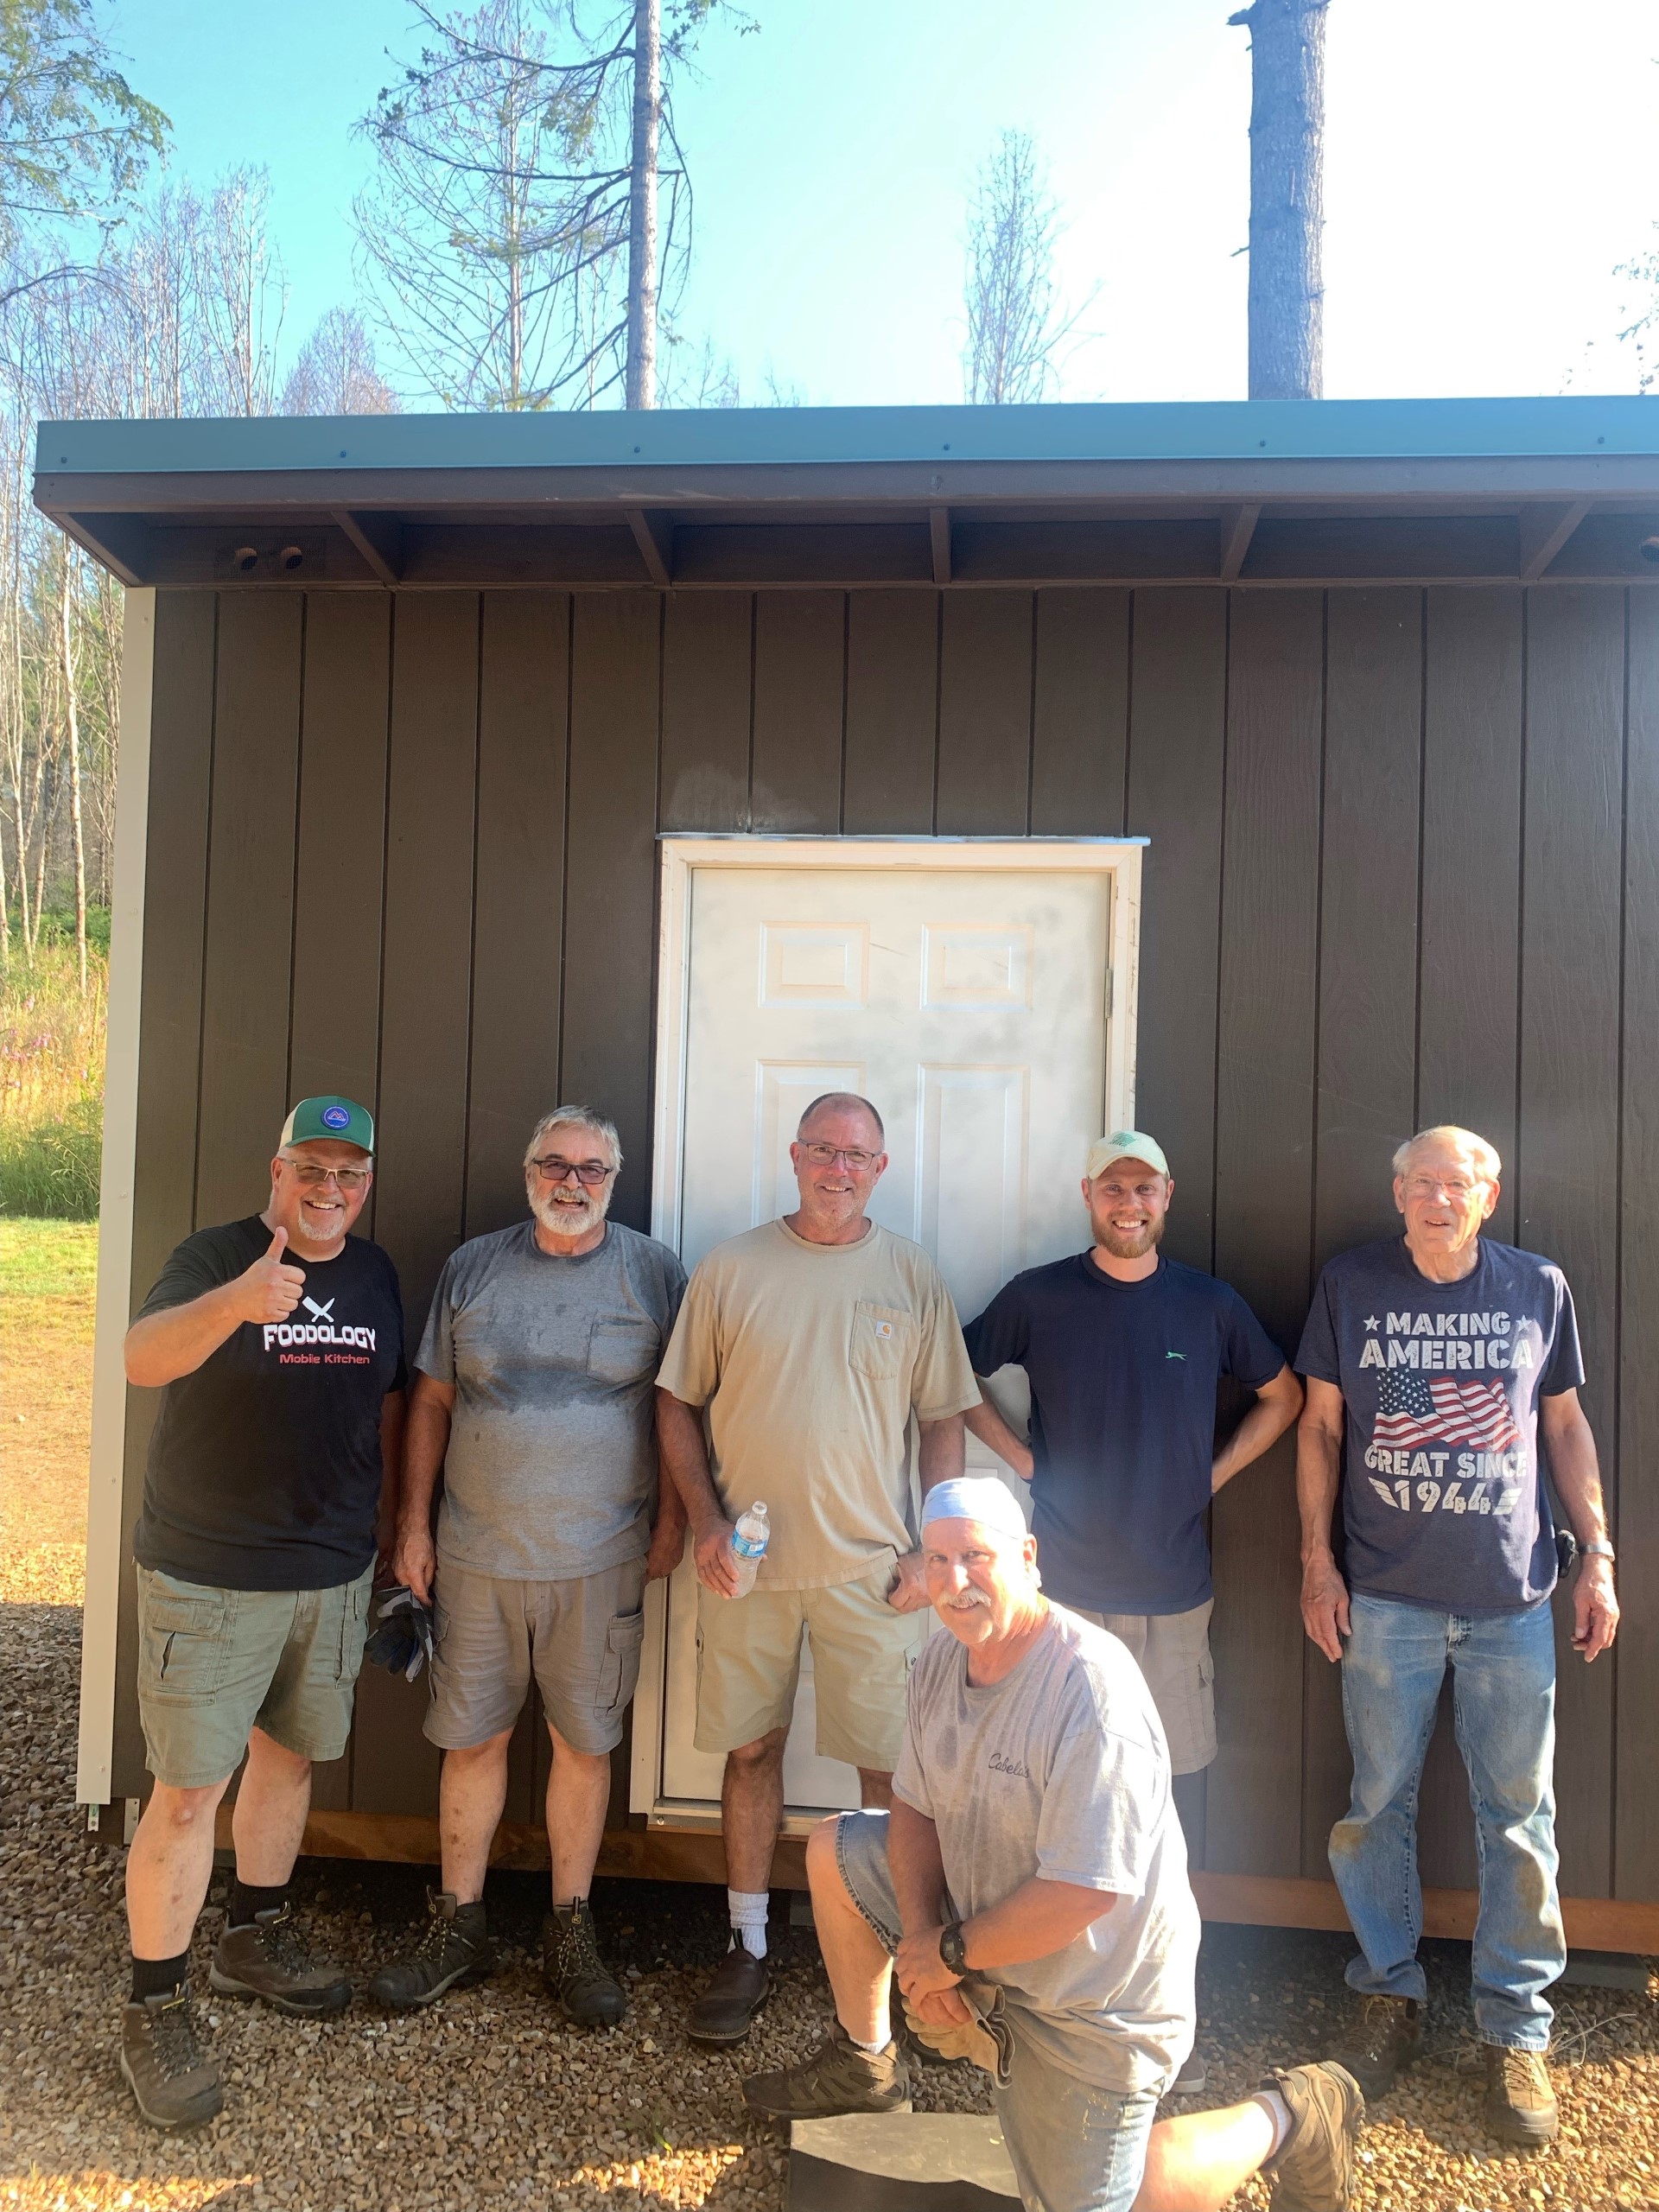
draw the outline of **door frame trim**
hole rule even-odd
[[[677,1250],[681,1230],[682,1160],[688,1058],[692,897],[697,869],[776,868],[1103,874],[1113,879],[1107,952],[1105,1102],[1107,1128],[1134,1126],[1141,856],[1147,838],[1055,838],[882,837],[665,833],[660,836],[658,969],[654,1044],[652,1235]],[[648,1585],[645,1595],[645,1632],[632,1727],[630,1805],[656,1827],[707,1826],[709,1812],[664,1795],[662,1785],[666,1688],[668,1589],[666,1580]]]

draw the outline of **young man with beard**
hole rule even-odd
[[[1159,1249],[1174,1189],[1165,1154],[1155,1140],[1137,1130],[1116,1130],[1090,1147],[1082,1189],[1094,1232],[1092,1250],[1014,1277],[963,1332],[976,1374],[988,1377],[1010,1363],[1025,1369],[1032,1391],[1031,1442],[1021,1444],[988,1401],[967,1414],[968,1427],[1030,1484],[1048,1595],[1121,1638],[1138,1662],[1160,1711],[1176,1777],[1200,1770],[1215,1758],[1217,1745],[1209,1626],[1213,1600],[1205,1516],[1214,1493],[1264,1452],[1296,1418],[1303,1398],[1296,1377],[1236,1291],[1212,1276],[1163,1257]],[[1257,1400],[1225,1445],[1215,1449],[1217,1382],[1234,1376]]]
[[[312,1763],[340,1758],[349,1732],[376,1558],[392,1541],[405,1381],[401,1302],[392,1262],[375,1243],[349,1235],[372,1185],[374,1127],[368,1111],[346,1098],[302,1100],[283,1124],[263,1213],[189,1236],[170,1255],[124,1342],[128,1381],[164,1392],[149,1456],[137,1534],[138,1702],[154,1787],[129,1853],[126,1881],[133,1980],[123,2024],[121,2068],[145,2120],[165,2128],[200,2125],[222,2108],[220,2072],[195,2037],[188,1986],[188,1946],[212,1875],[215,1811],[245,1752],[232,1823],[236,1876],[209,1978],[220,1994],[261,1999],[285,2013],[315,2018],[348,2005],[352,1986],[338,1967],[310,1960],[293,1924],[287,1890],[308,1812]]]
[[[803,2063],[744,2082],[749,2110],[771,2121],[911,2109],[910,2064],[889,2032],[890,1978],[896,1970],[914,2037],[947,2056],[971,2057],[994,2074],[996,2113],[1027,2212],[1215,2212],[1255,2173],[1272,2176],[1275,2202],[1306,2212],[1346,2212],[1364,2100],[1351,2074],[1332,2063],[1273,2070],[1251,2100],[1154,2124],[1157,2104],[1192,2042],[1198,1921],[1161,1728],[1144,1681],[1119,1642],[1046,1601],[1036,1573],[1037,1546],[1010,1491],[995,1478],[966,1478],[936,1485],[921,1506],[925,1589],[946,1633],[931,1638],[913,1669],[891,1809],[842,1814],[814,1830],[806,1855],[815,1918],[836,2007],[830,2036]]]
[[[685,1288],[684,1270],[667,1246],[606,1218],[622,1156],[615,1126],[590,1106],[563,1105],[537,1123],[524,1160],[531,1220],[462,1245],[442,1270],[416,1364],[395,1572],[416,1596],[435,1605],[436,1645],[426,1736],[445,1751],[439,1796],[443,1891],[429,1895],[429,1925],[411,1951],[373,1978],[371,1994],[395,2009],[426,2006],[454,1986],[482,1980],[494,1963],[482,1897],[492,1840],[505,1805],[510,1739],[534,1671],[553,1748],[545,1809],[551,1857],[552,1905],[543,1928],[547,1986],[575,2024],[609,2026],[623,2017],[625,1992],[604,1964],[588,1899],[610,1795],[611,1760],[639,1675],[645,1580],[671,1572],[682,1552],[685,1519],[672,1483],[658,1484],[653,1382]],[[445,1482],[435,1543],[430,1510],[440,1471]]]

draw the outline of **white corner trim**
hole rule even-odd
[[[125,1546],[122,1509],[127,1390],[123,1360],[130,1287],[155,630],[155,590],[131,588],[125,594],[118,764],[92,1423],[76,1793],[79,1804],[109,1802],[111,1778],[119,1588]]]
[[[1134,1127],[1141,876],[1145,839],[1057,839],[885,838],[728,834],[660,837],[658,987],[655,1028],[652,1235],[678,1251],[681,1234],[682,1161],[686,1082],[692,893],[696,868],[870,869],[1102,873],[1112,877],[1107,976],[1110,995],[1104,1090],[1107,1128]],[[691,1816],[683,1802],[662,1796],[668,1637],[668,1585],[666,1580],[647,1586],[645,1604],[645,1630],[633,1714],[630,1768],[630,1810],[648,1815],[654,1827],[706,1827],[708,1807]]]

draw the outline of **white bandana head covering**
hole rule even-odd
[[[1017,1543],[1022,1542],[1028,1532],[1020,1504],[1007,1485],[999,1478],[965,1476],[938,1484],[927,1492],[922,1503],[922,1526],[925,1530],[932,1522],[942,1519],[963,1519],[986,1527]]]

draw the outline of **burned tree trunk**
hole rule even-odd
[[[1250,31],[1252,72],[1249,304],[1249,396],[1254,399],[1322,397],[1322,283],[1324,56],[1326,0],[1255,0],[1228,20]]]

